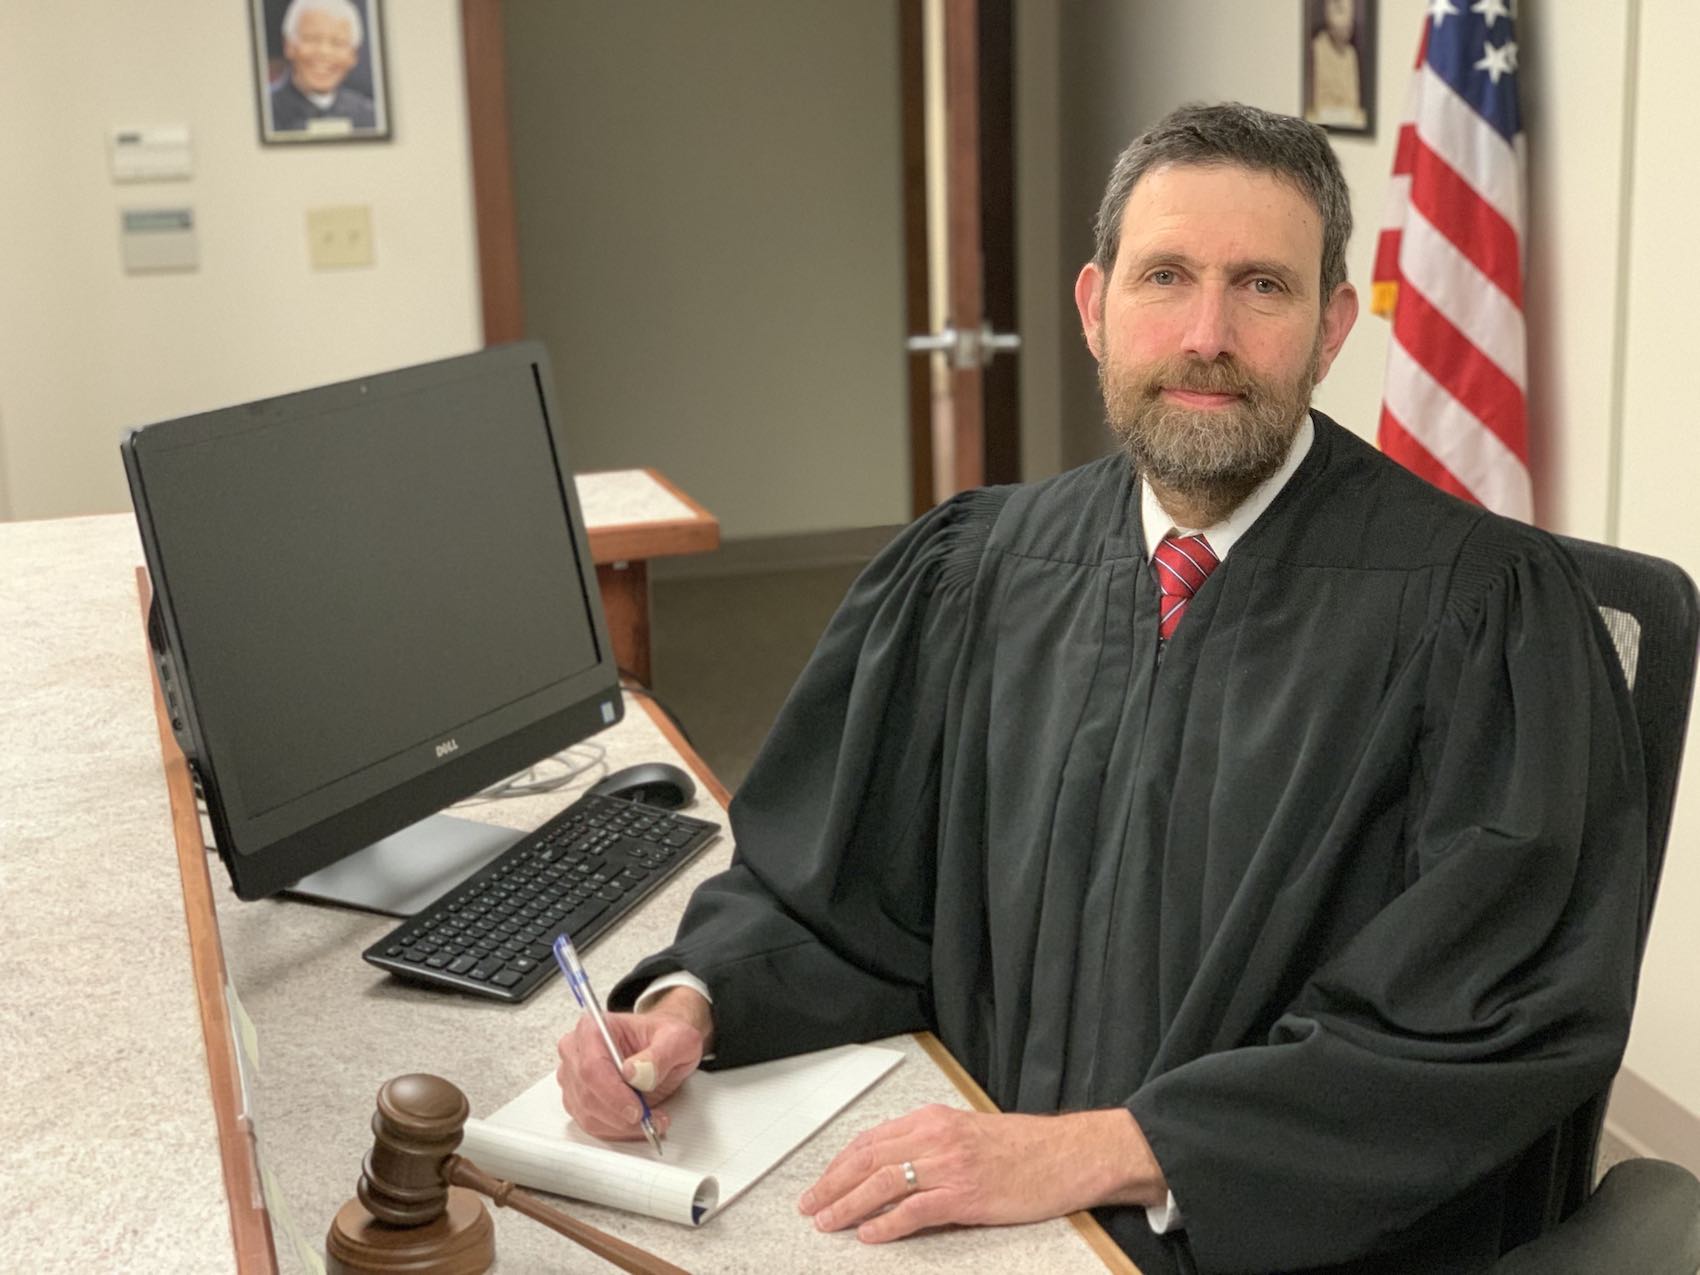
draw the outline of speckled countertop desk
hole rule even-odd
[[[231,1237],[134,581],[141,550],[128,515],[0,525],[0,938],[22,955],[0,1003],[0,1066],[7,1092],[0,1132],[11,1152],[0,1175],[0,1270],[231,1271]],[[434,1071],[461,1086],[477,1114],[487,1114],[554,1066],[554,1041],[577,1013],[565,985],[548,984],[523,1006],[490,1005],[407,986],[360,962],[359,951],[394,924],[385,918],[290,900],[236,901],[216,860],[211,866],[226,963],[258,1043],[248,1089],[259,1163],[274,1181],[273,1235],[281,1270],[305,1269],[284,1218],[318,1251],[333,1211],[351,1194],[367,1149],[373,1097],[383,1079],[412,1070]],[[966,1103],[913,1039],[902,1039],[905,1062],[741,1199],[697,1231],[581,1204],[568,1211],[694,1271],[941,1270],[997,1267],[1063,1272],[1105,1269],[1067,1221],[991,1230],[946,1231],[879,1248],[816,1232],[795,1210],[794,1199],[854,1132],[926,1102]],[[725,837],[585,956],[592,977],[606,988],[641,955],[666,941],[689,890],[731,853]],[[496,1213],[499,1272],[612,1269],[544,1228],[503,1210]],[[631,701],[625,723],[597,737],[606,768],[677,755],[649,717]],[[568,791],[456,810],[462,815],[520,828],[540,823],[596,777],[587,773]],[[715,818],[719,809],[701,795],[692,812]]]
[[[151,692],[133,569],[143,560],[133,518],[109,516],[0,525],[0,943],[29,957],[6,980],[0,998],[0,1143],[8,1149],[0,1176],[0,1270],[229,1272],[232,1245]]]
[[[598,528],[643,523],[690,521],[699,513],[645,469],[587,472],[577,476],[575,482],[587,528]]]

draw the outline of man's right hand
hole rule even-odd
[[[626,1061],[624,1078],[615,1066],[590,1014],[581,1014],[575,1026],[557,1043],[561,1062],[556,1072],[565,1108],[579,1126],[593,1136],[612,1140],[641,1138],[640,1107],[631,1087],[644,1090],[658,1132],[665,1133],[668,1117],[660,1106],[699,1065],[712,1037],[711,1005],[693,989],[671,987],[640,1014],[611,1014],[606,1017],[612,1035]]]

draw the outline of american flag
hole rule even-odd
[[[1514,0],[1430,0],[1405,117],[1400,127],[1388,208],[1378,244],[1370,308],[1393,321],[1378,439],[1385,452],[1443,489],[1509,516],[1531,520],[1523,295],[1523,135],[1518,100]]]

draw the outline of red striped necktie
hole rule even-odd
[[[1168,640],[1177,628],[1190,600],[1220,562],[1204,535],[1177,536],[1171,533],[1153,550],[1152,563],[1160,594],[1159,638]]]

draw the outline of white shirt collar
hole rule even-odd
[[[1280,468],[1251,492],[1249,496],[1224,519],[1208,528],[1187,528],[1178,526],[1164,509],[1146,482],[1140,481],[1141,518],[1148,560],[1151,549],[1172,531],[1182,535],[1203,533],[1219,560],[1225,560],[1230,550],[1277,496],[1308,453],[1315,437],[1311,416],[1307,412],[1290,445],[1287,457]]]

